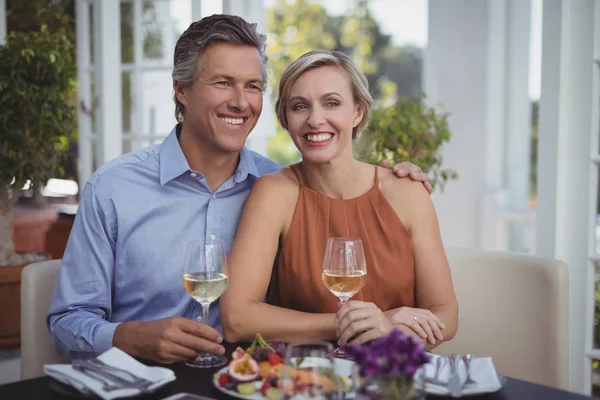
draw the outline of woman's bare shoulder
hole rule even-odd
[[[298,186],[298,182],[296,177],[291,167],[284,167],[279,170],[270,173],[265,175],[259,179],[269,177],[273,178],[271,179],[282,181],[282,182],[289,181],[296,184],[296,186]]]
[[[385,168],[377,167],[379,176],[380,187],[385,196],[390,200],[408,202],[421,201],[424,195],[428,199],[429,195],[423,183],[418,181],[414,181],[407,177],[403,178],[399,178],[392,170]]]
[[[263,195],[274,196],[278,198],[292,196],[297,196],[299,184],[293,172],[288,166],[277,171],[264,175],[257,180],[251,192],[251,196]]]

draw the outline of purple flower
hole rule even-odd
[[[376,376],[380,377],[385,376],[404,376],[411,379],[418,368],[429,361],[430,357],[425,352],[425,346],[412,337],[405,334],[399,330],[395,329],[387,336],[378,338],[368,343],[360,345],[349,345],[344,347],[343,351],[352,357],[359,367],[360,375],[364,377]]]

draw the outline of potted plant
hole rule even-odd
[[[448,113],[443,113],[425,103],[425,95],[415,98],[402,98],[391,106],[374,108],[367,126],[359,140],[357,158],[372,164],[378,164],[385,159],[389,160],[393,165],[397,163],[407,161],[418,165],[425,173],[429,174],[432,187],[443,189],[449,179],[457,179],[458,175],[454,170],[442,168],[443,157],[440,153],[442,144],[450,140],[451,134],[448,127]]]
[[[49,29],[47,24],[42,24],[39,30],[28,32],[12,32],[6,38],[6,42],[0,49],[0,131],[0,266],[19,264],[25,260],[14,251],[12,232],[12,207],[19,198],[21,188],[25,185],[40,186],[56,171],[67,149],[68,141],[75,127],[76,114],[73,102],[75,87],[76,64],[74,60],[73,39],[70,31],[64,28]]]
[[[15,253],[13,237],[13,206],[19,198],[22,187],[41,187],[60,166],[60,161],[67,149],[68,141],[74,130],[76,114],[74,103],[76,67],[74,59],[73,38],[65,23],[53,28],[43,22],[37,30],[22,32],[13,31],[6,38],[6,43],[0,47],[0,290],[0,347],[18,346],[20,342],[20,280],[21,270],[27,263],[37,259]],[[62,15],[52,14],[46,20],[61,19]]]

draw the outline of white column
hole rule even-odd
[[[133,103],[131,108],[132,112],[131,134],[139,138],[146,136],[150,133],[144,130],[144,108],[145,106],[143,97],[145,92],[142,72],[143,54],[144,38],[142,14],[143,14],[143,7],[142,0],[134,0],[133,5],[133,63],[134,69],[131,76],[132,94],[131,98]],[[132,149],[135,150],[145,146],[146,144],[139,140],[135,142],[132,137]]]
[[[486,186],[498,193],[504,189],[505,183],[504,175],[506,116],[506,79],[507,37],[506,33],[507,19],[507,0],[490,1],[488,12],[489,24],[487,56],[486,100],[485,109],[487,118],[485,123],[486,149],[485,180]],[[494,196],[489,199],[495,201]]]
[[[204,17],[209,16],[215,14],[224,14],[225,0],[192,0],[200,4],[192,5],[198,8],[193,12],[197,21],[198,20]]]
[[[594,72],[592,58],[593,46],[594,0],[545,0],[543,4],[542,61],[542,78],[540,108],[538,162],[538,190],[537,253],[542,256],[554,257],[565,261],[569,267],[570,291],[570,390],[582,392],[590,389],[584,387],[585,375],[591,373],[585,362],[585,295],[587,268],[587,256],[589,239],[587,235],[589,222],[587,216],[589,195],[590,139],[592,116],[592,77]]]
[[[77,113],[78,117],[78,183],[81,191],[93,171],[93,160],[92,145],[93,135],[91,122],[93,110],[91,91],[90,66],[90,36],[89,31],[90,19],[90,15],[89,11],[90,5],[88,0],[77,0],[76,5],[76,42],[78,105]]]
[[[246,146],[251,149],[263,155],[267,156],[267,142],[268,138],[276,134],[275,118],[269,92],[265,91],[263,97],[263,110],[261,116],[252,132],[247,139]],[[264,4],[262,0],[223,0],[223,13],[240,16],[250,23],[257,23],[258,33],[267,34]]]
[[[199,20],[203,17],[202,12],[202,1],[204,0],[192,0],[191,3],[191,8],[192,22],[198,21]]]
[[[486,117],[488,48],[489,44],[488,35],[489,25],[488,1],[455,0],[450,2],[445,0],[429,0],[428,42],[424,59],[424,90],[428,96],[428,103],[435,105],[441,104],[450,113],[449,126],[454,135],[443,149],[444,167],[456,169],[459,175],[458,181],[450,181],[443,193],[436,191],[433,196],[445,245],[451,247],[479,248],[482,240],[481,231],[482,198],[485,186],[486,154]]]
[[[587,216],[589,221],[587,234],[588,238],[588,254],[590,258],[587,271],[586,305],[585,314],[586,323],[584,328],[586,336],[585,343],[587,354],[595,359],[600,359],[600,349],[594,349],[595,298],[596,274],[597,266],[600,261],[600,256],[597,245],[598,241],[597,232],[598,204],[597,206],[599,185],[600,152],[599,148],[600,140],[600,72],[600,36],[600,0],[595,0],[594,52],[595,72],[592,79],[592,122],[590,140],[590,146],[591,152],[589,181],[588,206]],[[584,368],[585,387],[590,389],[592,380],[589,361]]]
[[[506,119],[506,158],[507,184],[510,194],[510,206],[515,209],[523,209],[528,207],[530,174],[531,108],[531,100],[529,96],[530,29],[531,9],[531,0],[508,0],[507,19],[505,26],[507,41],[507,50],[504,64],[506,69],[506,95],[505,99]]]
[[[7,29],[6,24],[7,26],[6,9],[6,0],[0,0],[0,45],[3,45],[5,42],[5,38],[7,34]]]
[[[482,249],[503,251],[509,247],[509,232],[506,225],[502,219],[502,211],[508,207],[509,201],[509,193],[505,186],[505,156],[506,108],[507,104],[505,100],[507,88],[506,81],[507,35],[506,35],[508,0],[498,0],[489,2],[487,15],[488,19],[487,46],[487,75],[485,85],[485,187],[482,199],[482,208],[480,225],[481,239],[479,245]]]
[[[506,79],[505,106],[506,134],[505,163],[506,185],[509,195],[509,206],[511,211],[523,211],[528,209],[530,174],[531,122],[531,100],[529,96],[529,78],[531,15],[531,0],[508,0],[507,17],[505,28],[505,34],[507,38],[507,55],[505,59]],[[513,251],[525,251],[527,247],[525,236],[525,226],[519,223],[509,223],[510,241],[509,249]]]
[[[99,165],[122,154],[122,106],[121,83],[121,49],[120,26],[120,0],[94,0],[94,36],[95,94],[98,100],[95,116],[97,141],[96,146],[97,161]]]
[[[525,238],[518,229],[511,229],[504,220],[507,212],[520,213],[527,208],[529,176],[530,122],[530,102],[528,91],[530,20],[531,0],[456,1],[430,0],[429,5],[429,39],[425,55],[424,86],[431,104],[441,104],[451,113],[450,126],[453,136],[443,151],[445,166],[456,169],[460,180],[450,182],[445,192],[434,195],[445,243],[450,246],[493,249],[523,249]]]
[[[223,8],[223,13],[226,14],[236,15],[240,16],[245,19],[251,16],[253,6],[256,6],[256,0],[222,0]],[[257,0],[260,2],[260,6],[262,9],[262,0]],[[247,19],[249,23],[250,22],[257,22],[255,21],[251,21]]]

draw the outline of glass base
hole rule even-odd
[[[353,360],[351,356],[344,352],[341,347],[336,347],[331,353],[332,356],[336,358],[339,358],[349,360]]]
[[[190,359],[184,362],[187,366],[197,368],[211,368],[220,367],[228,363],[227,357],[208,354],[204,354],[194,358]]]

